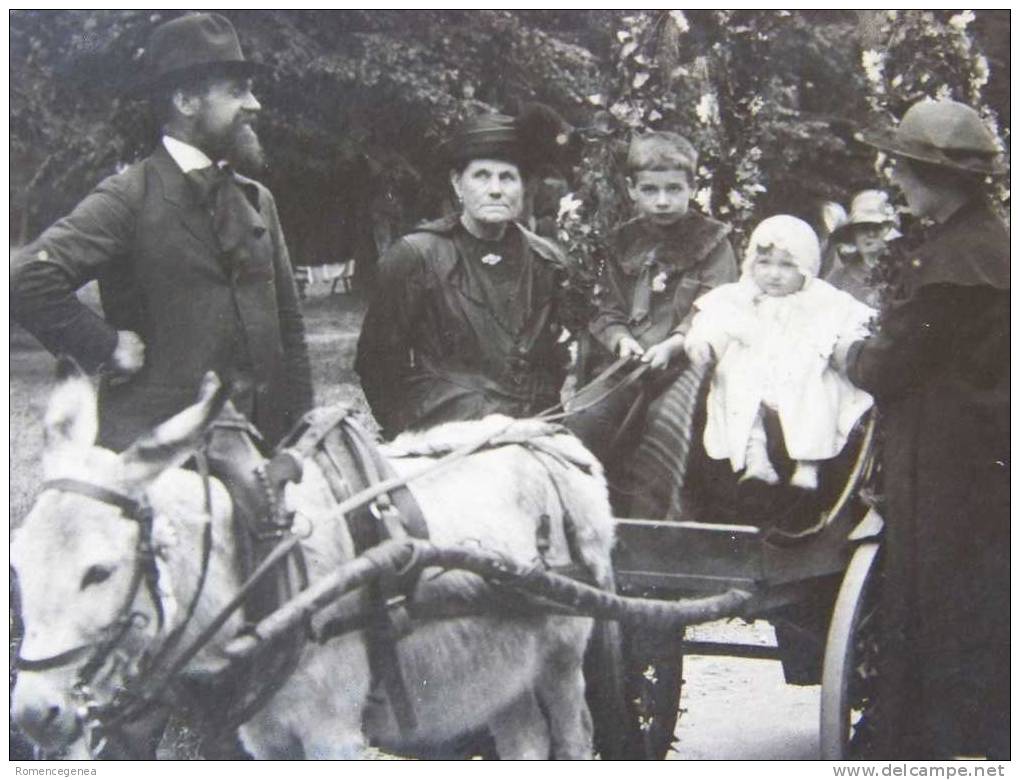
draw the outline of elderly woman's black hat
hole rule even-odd
[[[516,118],[503,114],[484,114],[466,120],[450,138],[441,145],[440,151],[446,163],[455,168],[461,168],[476,159],[499,159],[515,164],[527,172],[532,172],[543,166],[555,166],[563,164],[575,148],[577,139],[573,129],[556,111],[542,104],[534,103],[526,106]]]

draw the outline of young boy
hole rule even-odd
[[[597,312],[588,330],[607,351],[595,363],[592,375],[618,357],[630,357],[648,363],[658,376],[658,392],[668,385],[669,376],[662,373],[683,353],[683,336],[689,325],[694,300],[714,287],[737,279],[736,257],[727,237],[731,227],[689,209],[697,165],[697,152],[688,140],[673,132],[653,131],[633,138],[627,156],[627,187],[637,216],[619,227],[613,237],[613,252],[603,274]],[[619,460],[622,453],[608,451],[642,388],[635,387],[610,395],[604,403],[569,419],[567,424],[604,463],[610,455]],[[654,401],[647,412],[650,420],[658,411]]]
[[[697,152],[687,139],[673,132],[655,131],[638,136],[631,142],[627,158],[627,188],[637,216],[624,224],[614,233],[614,256],[607,265],[604,281],[605,292],[589,331],[614,355],[638,357],[656,369],[665,369],[682,350],[683,333],[688,329],[692,304],[697,297],[718,285],[737,279],[736,257],[727,237],[731,227],[689,210],[697,163]]]
[[[816,277],[820,263],[820,248],[814,231],[803,220],[780,214],[762,221],[751,235],[740,281],[720,286],[694,303],[696,312],[684,346],[693,363],[704,365],[714,357],[717,361],[708,397],[704,446],[709,457],[729,460],[734,472],[744,471],[742,480],[755,479],[775,485],[780,479],[768,456],[763,416],[770,410],[778,414],[787,452],[796,465],[789,484],[808,490],[818,488],[817,462],[837,456],[855,423],[872,404],[872,398],[831,367],[830,360],[836,341],[842,338],[864,337],[874,310]]]

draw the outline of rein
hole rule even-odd
[[[631,363],[631,357],[621,357],[601,372],[589,383],[576,392],[570,401],[557,403],[536,415],[533,419],[549,422],[561,420],[585,411],[601,403],[613,394],[630,386],[640,379],[651,367],[645,363],[640,363],[635,367],[618,383],[610,384],[609,380],[621,368]],[[571,402],[583,396],[595,394],[594,396],[574,406]]]

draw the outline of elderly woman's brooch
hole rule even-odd
[[[651,283],[651,287],[652,291],[657,293],[662,292],[666,289],[667,283],[669,279],[669,274],[665,271],[663,271],[654,277]]]
[[[502,261],[502,256],[497,254],[490,253],[482,257],[481,260],[482,263],[488,265],[495,265]]]

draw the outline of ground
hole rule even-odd
[[[669,756],[674,759],[803,759],[817,756],[818,708],[818,687],[798,688],[784,684],[780,664],[774,661],[705,657],[685,658],[682,715],[677,729],[678,748]],[[30,507],[38,487],[37,470],[42,446],[41,423],[55,361],[24,332],[12,327],[10,346],[11,368],[10,389],[10,516],[12,528],[18,524]],[[351,403],[371,421],[352,366],[356,341],[365,303],[355,295],[326,295],[326,286],[313,285],[304,306],[317,404]],[[774,640],[770,626],[760,622],[749,626],[731,621],[693,629],[699,638],[771,644]],[[161,748],[162,758],[185,758],[195,750],[186,733],[178,729]]]
[[[743,759],[766,760],[802,760],[818,758],[819,704],[819,686],[798,687],[785,684],[779,661],[706,656],[689,656],[684,659],[684,686],[681,701],[682,712],[676,734],[676,748],[668,757],[674,760]],[[711,641],[727,641],[768,645],[774,644],[775,638],[770,625],[762,620],[749,625],[734,621],[722,621],[690,629],[687,637]]]

